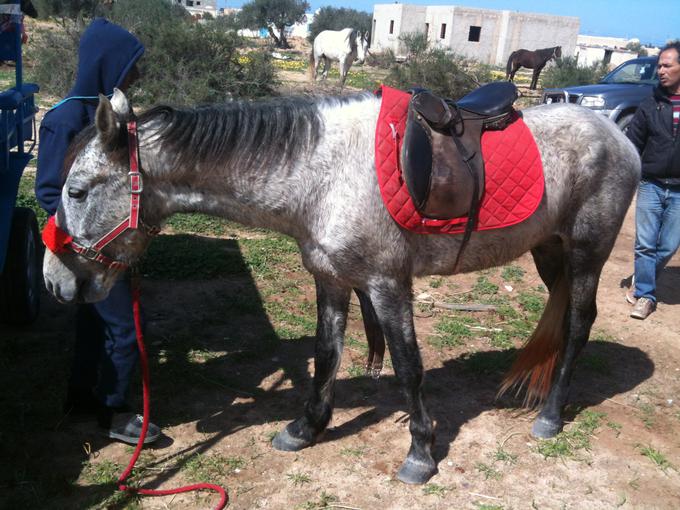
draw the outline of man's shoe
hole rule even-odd
[[[656,306],[655,302],[648,298],[642,297],[637,300],[637,301],[630,315],[630,317],[637,319],[644,320],[655,310]]]
[[[105,435],[110,438],[115,439],[133,445],[137,444],[141,435],[143,420],[143,416],[136,414],[130,415],[114,415],[111,426],[105,431]],[[153,443],[161,436],[161,429],[150,421],[144,441],[144,444]]]

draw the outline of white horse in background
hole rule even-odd
[[[356,29],[346,28],[339,31],[325,30],[319,33],[314,40],[313,47],[310,57],[310,66],[314,80],[317,79],[319,65],[323,62],[324,66],[322,74],[322,81],[327,78],[331,60],[339,61],[340,84],[343,88],[350,65],[356,60],[360,65],[364,60],[368,51],[368,40],[367,35]]]

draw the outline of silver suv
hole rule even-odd
[[[654,88],[658,83],[658,77],[656,72],[657,62],[657,56],[652,57],[641,57],[624,62],[604,77],[598,84],[568,87],[561,89],[545,89],[542,98],[543,103],[566,102],[580,105],[597,111],[613,120],[621,129],[625,131],[639,105],[643,100],[651,95]]]

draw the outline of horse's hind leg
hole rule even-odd
[[[558,367],[546,400],[532,428],[532,435],[541,438],[554,437],[562,427],[562,411],[567,401],[571,377],[575,360],[589,338],[591,328],[597,314],[596,297],[599,277],[610,250],[601,251],[591,243],[573,243],[574,247],[563,253],[556,245],[543,247],[532,251],[539,272],[551,291],[560,292],[568,294],[562,329],[567,340],[562,351]],[[563,260],[562,269],[558,268]]]
[[[375,379],[379,378],[382,370],[385,350],[385,340],[379,321],[372,303],[369,297],[362,291],[355,288],[355,292],[359,300],[361,308],[364,326],[369,348],[368,356],[366,366],[366,373]]]
[[[276,449],[286,451],[297,451],[314,443],[325,429],[332,416],[334,393],[334,385],[341,358],[349,301],[350,289],[342,288],[316,278],[317,302],[317,324],[315,350],[315,369],[312,394],[306,403],[304,416],[291,423],[275,437],[272,444]]]
[[[410,299],[411,288],[409,283],[386,279],[373,286],[368,293],[388,344],[395,373],[405,392],[410,414],[410,431],[412,439],[408,454],[397,475],[400,480],[407,483],[425,483],[438,471],[431,453],[431,447],[434,439],[432,422],[424,404],[422,391],[423,369],[414,329],[412,307]]]

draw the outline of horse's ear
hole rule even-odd
[[[122,91],[117,88],[114,88],[114,92],[111,100],[111,104],[114,112],[125,121],[127,121],[131,119],[133,112],[131,107],[125,95]]]
[[[99,104],[96,111],[95,120],[95,125],[99,136],[104,146],[109,149],[113,149],[118,138],[118,134],[121,126],[111,103],[107,97],[100,93],[99,98]]]

